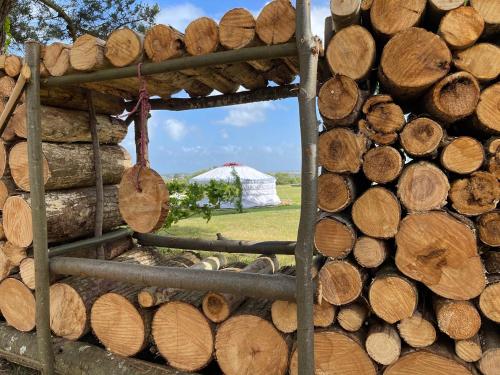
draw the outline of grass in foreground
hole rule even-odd
[[[278,194],[283,203],[281,206],[249,209],[245,209],[243,213],[239,213],[234,210],[218,210],[214,213],[212,218],[208,223],[203,218],[196,216],[181,221],[162,233],[176,236],[215,239],[217,233],[221,233],[225,238],[254,241],[271,240],[296,240],[300,211],[300,186],[282,185],[277,187]],[[228,262],[238,261],[249,262],[257,256],[238,254],[228,254]],[[281,265],[294,264],[293,256],[278,256]]]

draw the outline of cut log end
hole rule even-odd
[[[355,122],[359,114],[360,105],[362,100],[360,91],[355,81],[344,75],[336,74],[321,86],[318,96],[318,108],[324,120],[326,127],[335,126],[348,126]]]
[[[435,153],[440,144],[443,137],[443,129],[438,123],[428,118],[422,117],[423,118],[418,118],[410,122],[405,126],[400,134],[400,138],[401,144],[406,152],[410,155],[416,157],[423,157],[431,155]]]
[[[137,62],[141,59],[143,48],[143,37],[133,30],[128,28],[121,28],[113,31],[109,36],[106,42],[105,55],[114,67],[124,67]]]
[[[437,337],[436,330],[431,321],[427,319],[419,312],[415,312],[412,316],[401,320],[397,325],[400,336],[409,346],[416,348],[421,348],[430,346],[435,342]]]
[[[358,238],[354,246],[353,254],[358,264],[363,267],[368,268],[375,268],[379,266],[384,262],[388,255],[388,246],[385,241],[367,236],[363,236]]]
[[[367,99],[362,109],[367,121],[369,128],[376,132],[384,134],[389,134],[397,132],[402,129],[405,124],[405,118],[402,110],[400,106],[394,103],[392,97],[388,95],[376,95]]]
[[[250,44],[255,39],[256,31],[255,33],[256,22],[252,14],[247,10],[243,8],[235,8],[224,14],[219,23],[219,36],[221,45],[228,49],[240,49]]]
[[[0,309],[7,323],[22,332],[29,332],[35,328],[35,298],[32,292],[20,281],[14,278],[7,278],[0,283]]]
[[[125,171],[119,189],[119,202],[120,212],[123,218],[132,229],[141,233],[147,233],[159,229],[163,224],[168,212],[168,190],[161,176],[153,170],[136,165]],[[136,189],[139,184],[140,191]]]
[[[455,341],[455,351],[458,357],[467,362],[476,362],[480,360],[483,355],[479,336],[475,334],[475,336],[469,339],[459,340]]]
[[[371,326],[365,344],[368,355],[376,362],[386,366],[392,364],[399,358],[401,351],[401,341],[398,333],[394,327],[386,324],[382,324],[380,325],[376,324]]]
[[[343,306],[340,308],[337,316],[337,320],[340,326],[345,330],[349,332],[356,332],[361,329],[367,317],[369,312],[367,307],[365,303],[361,302],[354,303]]]
[[[454,181],[450,190],[450,198],[453,208],[458,212],[467,216],[476,216],[490,211],[496,208],[499,198],[500,186],[498,181],[495,176],[490,173],[482,171],[478,171],[473,173],[470,177]]]
[[[454,55],[453,64],[459,69],[470,73],[482,83],[487,83],[497,78],[500,73],[500,47],[490,43],[480,43],[458,52]]]
[[[322,294],[324,300],[334,305],[344,305],[354,301],[360,296],[363,285],[363,279],[359,270],[354,266],[348,262],[344,261],[331,261],[321,268],[319,275],[320,282],[322,286]]]
[[[356,234],[353,228],[340,220],[336,220],[335,218],[326,218],[316,223],[314,242],[316,249],[323,255],[337,259],[345,258],[351,251],[356,240]]]
[[[484,34],[487,36],[493,36],[500,33],[500,7],[497,1],[493,0],[471,0],[470,4],[473,8],[477,10],[485,22],[485,29]]]
[[[230,316],[230,309],[226,302],[225,298],[221,294],[213,292],[209,292],[203,300],[202,308],[204,313],[210,321],[217,323],[223,322],[225,320]]]
[[[62,283],[55,283],[50,288],[50,326],[55,335],[71,340],[77,340],[85,333],[86,323],[88,318],[85,306],[79,294],[69,285]]]
[[[92,329],[100,341],[106,348],[112,352],[126,357],[135,355],[143,349],[146,340],[144,322],[136,307],[128,300],[119,294],[115,293],[106,293],[97,299],[92,308],[90,317],[91,321]]]
[[[19,269],[20,275],[23,282],[29,289],[34,290],[35,288],[35,283],[34,258],[29,257],[22,260],[20,264]]]
[[[210,324],[200,311],[191,305],[180,301],[176,301],[167,303],[161,306],[155,314],[152,325],[152,334],[160,354],[173,366],[178,369],[188,371],[196,371],[206,366],[212,358],[214,347],[214,343],[213,333]]]
[[[354,201],[354,183],[348,176],[332,173],[323,173],[318,179],[318,207],[324,211],[333,213],[341,211],[348,207]]]
[[[256,23],[256,32],[261,41],[268,45],[284,43],[290,40],[295,33],[296,15],[295,9],[289,0],[273,0],[264,7],[257,18]]]
[[[22,61],[20,57],[14,55],[10,55],[5,58],[4,69],[5,73],[10,77],[16,78],[14,77],[16,77],[20,74],[22,66]]]
[[[146,33],[144,39],[144,49],[148,57],[154,62],[158,62],[182,56],[184,47],[183,40],[183,36],[176,30],[169,26],[158,24],[149,29]]]
[[[463,49],[469,47],[474,44],[481,35],[484,29],[484,21],[480,14],[473,7],[465,6],[461,6],[446,13],[446,15],[441,20],[438,31],[438,34],[444,39],[451,49]]]
[[[11,148],[9,155],[9,165],[11,174],[14,181],[19,188],[25,191],[30,191],[29,171],[28,148],[28,142],[20,142]],[[44,185],[48,181],[49,177],[49,168],[47,160],[42,153],[43,181]]]
[[[481,326],[481,318],[477,310],[471,302],[467,301],[456,301],[437,298],[434,303],[435,314],[439,329],[453,339],[458,340],[468,339],[477,334]]]
[[[404,162],[400,152],[395,148],[388,146],[383,146],[374,148],[368,151],[364,156],[363,171],[366,177],[371,181],[381,184],[390,182],[396,179],[400,174],[403,168]]]
[[[294,333],[297,329],[297,305],[295,302],[283,301],[274,301],[271,307],[271,314],[273,323],[278,330],[284,333]],[[336,310],[334,306],[328,303],[324,302],[321,304],[313,304],[313,323],[315,327],[323,327],[323,328],[331,326],[334,322]]]
[[[500,123],[497,118],[500,118],[500,82],[487,88],[481,92],[480,98],[476,110],[476,125],[488,133],[500,134]]]
[[[318,158],[320,165],[324,166],[329,171],[337,173],[344,173],[346,172],[355,173],[360,170],[362,162],[362,156],[366,151],[368,144],[366,137],[360,135],[356,135],[352,130],[340,128],[335,128],[319,136],[318,149]]]
[[[106,63],[104,56],[104,48],[105,42],[98,38],[89,34],[85,34],[77,38],[74,43],[70,53],[70,61],[71,65],[75,70],[82,71],[90,71],[104,67]]]
[[[484,244],[495,247],[500,247],[500,211],[495,211],[493,212],[489,212],[480,216],[477,223],[480,241],[481,240]]]
[[[219,44],[219,32],[217,23],[209,17],[201,17],[191,22],[187,27],[185,33],[184,42],[188,53],[194,56],[208,54],[216,51]]]
[[[384,38],[388,38],[405,29],[418,25],[423,15],[426,4],[426,0],[395,0],[388,2],[381,0],[374,0],[370,9],[370,19],[372,26],[376,32]]]
[[[21,247],[28,247],[32,242],[33,238],[31,208],[29,204],[21,197],[17,196],[12,196],[7,199],[4,205],[3,212],[3,224],[6,237],[12,243]]]
[[[500,323],[500,307],[498,303],[500,300],[500,281],[489,284],[481,294],[479,298],[479,305],[480,309],[485,316],[496,323]]]
[[[482,144],[474,138],[468,137],[459,137],[455,139],[444,148],[441,154],[441,163],[449,171],[459,174],[469,174],[479,169],[482,165],[485,159],[485,156]]]

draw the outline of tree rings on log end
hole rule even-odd
[[[122,178],[119,188],[119,206],[121,215],[127,224],[135,231],[142,233],[146,233],[154,231],[160,228],[163,224],[169,210],[168,206],[169,196],[166,185],[161,176],[156,172],[149,168],[137,165],[126,170]]]
[[[338,260],[334,261],[331,261],[324,265],[320,271],[319,276],[320,282],[322,286],[322,294],[324,300],[334,305],[343,305],[354,301],[360,296],[363,285],[363,278],[361,273],[357,267],[346,261]]]
[[[33,240],[32,219],[31,207],[21,196],[11,196],[6,201],[3,208],[3,226],[7,239],[14,244],[21,247],[26,247],[30,246]]]
[[[453,339],[457,340],[468,339],[477,334],[481,326],[481,318],[477,310],[470,301],[462,301],[448,300],[440,298],[436,298],[434,305],[437,323],[440,330]]]
[[[410,346],[416,348],[423,348],[432,345],[436,341],[437,335],[436,330],[431,321],[423,317],[420,312],[415,312],[411,317],[405,318],[400,321],[397,326],[401,338]]]
[[[500,47],[490,43],[478,43],[464,50],[457,52],[454,57],[453,62],[457,69],[471,73],[479,81],[483,83],[491,81],[496,79],[500,73]]]
[[[472,7],[466,6],[462,6],[446,13],[444,17],[441,20],[438,31],[438,35],[440,35],[452,49],[463,49],[472,46],[480,37],[484,29],[484,21],[480,14]]]
[[[441,164],[447,169],[452,172],[460,174],[469,174],[479,169],[482,165],[485,159],[485,155],[483,145],[474,138],[463,136],[465,137],[459,137],[455,139],[444,148],[441,153]]]
[[[400,152],[396,149],[390,146],[380,146],[382,147],[371,148],[364,156],[363,171],[366,177],[371,181],[381,184],[390,182],[396,179],[400,174],[403,168],[404,162]]]
[[[452,374],[457,375],[475,375],[466,366],[459,362],[452,359],[452,355],[445,353],[448,355],[441,355],[437,349],[436,353],[432,351],[432,346],[430,348],[412,352],[405,354],[399,358],[396,362],[385,369],[384,375],[416,374],[448,375]]]
[[[482,214],[495,209],[499,200],[500,194],[500,185],[496,177],[490,173],[482,171],[472,173],[469,178],[460,179],[453,182],[449,193],[453,208],[461,214],[468,216],[474,216]]]
[[[296,331],[298,326],[297,319],[297,304],[294,302],[277,300],[272,303],[271,310],[271,314],[274,325],[280,331],[284,333],[292,333]],[[324,301],[320,304],[313,304],[313,323],[315,327],[321,327],[325,328],[330,326],[333,324],[335,317],[336,307]]]
[[[221,45],[228,49],[240,49],[250,44],[254,40],[256,32],[255,33],[256,23],[253,15],[247,10],[243,8],[235,8],[224,14],[219,23],[219,36]]]
[[[0,309],[4,318],[10,326],[12,326],[18,330],[24,332],[32,331],[35,327],[35,298],[31,290],[30,290],[20,281],[14,278],[7,278],[0,283]]]
[[[193,56],[209,54],[216,51],[219,44],[219,35],[218,26],[216,22],[210,18],[206,17],[202,17],[193,21],[186,27],[184,41],[188,53]]]
[[[146,329],[143,318],[136,308],[129,300],[117,293],[106,293],[97,299],[93,305],[91,311],[91,323],[92,329],[99,340],[107,349],[114,353],[127,357],[135,355],[143,349],[145,344],[148,339]]]
[[[440,144],[444,134],[442,127],[436,122],[428,118],[422,117],[411,121],[405,126],[400,134],[400,138],[401,144],[406,152],[413,157],[423,157],[431,155],[436,152]]]
[[[338,219],[334,217],[325,217],[317,223],[315,228],[314,243],[315,246],[318,251],[325,256],[337,259],[345,258],[351,251],[356,240],[356,232],[352,226],[340,219]]]
[[[365,346],[368,354],[375,362],[385,366],[392,364],[399,358],[401,351],[401,340],[396,330],[393,326],[386,324],[377,324],[379,323],[370,325],[370,329],[365,342]]]
[[[477,223],[479,235],[480,240],[485,244],[489,246],[496,247],[500,247],[500,211],[493,211],[481,215]]]
[[[287,42],[292,38],[295,33],[296,21],[296,11],[290,1],[286,0],[273,0],[264,7],[256,19],[256,32],[260,40],[268,45],[279,44]]]
[[[9,165],[12,178],[19,188],[25,191],[30,191],[29,171],[28,148],[28,142],[20,142],[12,147],[9,153]],[[49,165],[44,155],[42,153],[43,179],[43,185],[47,182],[50,177]]]
[[[19,273],[23,282],[29,289],[34,290],[35,290],[35,283],[34,258],[29,257],[22,260],[19,267]]]
[[[176,30],[169,26],[161,24],[158,24],[149,29],[145,34],[144,43],[144,49],[148,57],[154,62],[158,62],[182,56],[184,48],[183,36]]]
[[[388,247],[387,243],[383,240],[378,239],[367,236],[363,236],[358,238],[354,246],[353,253],[354,257],[359,265],[365,268],[375,268],[379,266],[384,262],[388,255]]]
[[[221,294],[213,292],[208,292],[203,301],[203,306],[202,304],[203,311],[209,320],[215,323],[219,323],[224,321],[229,317],[231,312],[227,303],[225,299]]]
[[[341,211],[348,207],[354,199],[354,183],[349,176],[333,173],[323,173],[318,178],[318,207],[324,211],[333,213]]]
[[[80,295],[69,285],[62,283],[57,283],[50,286],[50,326],[55,335],[71,340],[77,340],[86,333],[87,322],[88,318],[85,306]]]
[[[360,91],[355,81],[344,75],[336,74],[321,86],[318,96],[318,108],[323,118],[326,127],[341,126],[349,126],[357,120],[362,99]]]
[[[479,298],[479,305],[480,309],[485,316],[496,323],[500,323],[500,307],[498,301],[500,301],[500,281],[489,284],[481,294]]]
[[[370,10],[370,19],[373,29],[385,38],[389,38],[399,32],[407,29],[418,24],[420,21],[424,12],[426,4],[426,0],[392,0],[388,1],[384,0],[374,0]]]
[[[355,134],[351,129],[335,128],[320,135],[318,143],[318,161],[320,165],[324,167],[329,171],[337,173],[357,173],[361,167],[363,154],[367,151],[368,141],[365,136]]]
[[[114,67],[124,67],[135,63],[141,59],[143,51],[143,37],[133,30],[128,28],[121,28],[113,31],[107,39],[105,49],[105,55]]]
[[[497,120],[500,118],[500,82],[490,86],[481,92],[480,98],[476,110],[476,125],[481,129],[487,132],[496,134],[500,134],[500,121]]]

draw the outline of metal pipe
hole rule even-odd
[[[120,239],[132,235],[132,231],[128,229],[120,229],[115,231],[107,233],[99,237],[89,238],[57,246],[51,247],[48,252],[48,257],[51,258],[52,257],[65,255],[73,251],[81,249],[86,247],[99,245],[108,242]]]
[[[148,75],[176,71],[188,68],[192,69],[216,65],[237,63],[252,60],[266,59],[266,60],[293,56],[297,56],[297,45],[293,42],[285,44],[253,47],[236,50],[225,51],[204,55],[183,57],[164,61],[157,63],[144,63],[141,67],[141,74]],[[137,77],[137,66],[133,65],[128,67],[107,69],[89,73],[74,74],[58,77],[50,77],[43,79],[42,84],[48,86],[61,86],[66,85],[111,80],[116,79]]]
[[[312,273],[313,255],[314,226],[317,209],[317,153],[318,123],[316,115],[316,91],[318,56],[320,52],[320,42],[312,35],[310,15],[310,0],[297,0],[296,5],[297,12],[296,23],[296,38],[300,64],[300,88],[298,97],[302,148],[302,174],[301,211],[298,234],[297,245],[295,251],[296,267],[297,315],[298,325],[297,334],[298,356],[298,373],[302,375],[314,375],[314,340],[313,303],[314,295]]]
[[[134,236],[140,244],[147,246],[156,246],[180,249],[195,250],[223,252],[230,253],[244,253],[270,255],[277,254],[293,255],[296,243],[291,241],[266,241],[256,242],[237,240],[208,240],[196,238],[187,238],[168,236],[163,236],[152,234],[147,234],[135,233]]]
[[[40,45],[34,41],[26,41],[25,46],[25,60],[31,70],[31,78],[26,91],[26,107],[29,172],[30,191],[33,234],[33,244],[35,264],[36,325],[37,331],[37,340],[39,360],[42,366],[41,370],[43,375],[54,375],[54,356],[50,331],[49,270],[47,236],[47,224],[43,175],[40,108],[40,74],[39,70],[40,54]]]
[[[62,257],[50,259],[50,268],[52,272],[58,274],[93,277],[141,285],[190,290],[211,291],[243,295],[251,297],[295,301],[295,278],[287,275],[267,275],[238,272],[223,272],[193,269],[188,269],[177,267],[160,267],[91,259],[85,259]]]

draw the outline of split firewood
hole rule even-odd
[[[439,329],[448,336],[456,340],[468,339],[477,334],[481,326],[481,318],[477,310],[470,301],[458,301],[441,298],[434,298],[434,308]]]
[[[314,242],[315,247],[322,255],[336,259],[341,259],[347,257],[353,248],[356,240],[356,231],[352,224],[347,219],[335,214],[328,214],[330,215],[325,215],[317,222],[315,227]]]
[[[485,160],[485,153],[482,144],[474,138],[465,136],[459,137],[452,140],[444,147],[441,153],[441,164],[448,170],[454,173],[461,174],[469,174],[478,170],[483,164]]]
[[[367,151],[369,143],[365,136],[355,134],[352,130],[341,128],[335,128],[324,133],[319,137],[318,146],[318,161],[320,165],[324,167],[329,171],[339,173],[356,173],[361,169],[363,155]]]
[[[468,72],[474,76],[480,83],[487,83],[496,79],[500,73],[500,47],[490,43],[478,43],[464,50],[456,52],[453,59],[453,63],[457,69]]]
[[[446,13],[446,15],[442,18],[439,26],[438,33],[445,41],[449,45],[450,49],[464,49],[472,46],[479,38],[483,32],[484,28],[484,20],[477,10],[472,7],[466,6],[461,6]]]
[[[333,305],[339,306],[347,304],[354,301],[360,296],[363,286],[365,276],[361,270],[348,261],[344,260],[332,260],[325,264],[321,269],[319,273],[319,279],[322,286],[322,295],[324,300]]]
[[[121,28],[115,30],[109,35],[105,45],[105,50],[104,55],[111,64],[116,67],[123,67],[137,63],[142,61],[143,57],[143,48],[144,36],[136,31],[128,28]]]
[[[440,145],[444,135],[442,127],[436,122],[431,119],[424,117],[420,117],[411,121],[404,127],[399,136],[401,145],[406,153],[415,158],[432,157],[437,156],[437,150]]]
[[[355,183],[351,176],[345,174],[329,173],[323,173],[318,178],[318,207],[324,211],[333,213],[342,211],[346,208],[353,202],[356,195],[355,187]]]
[[[495,176],[490,173],[482,171],[472,173],[469,178],[460,179],[453,182],[450,191],[450,199],[454,209],[461,214],[468,216],[474,216],[482,214],[495,209],[500,197],[500,186],[498,181]]]
[[[353,253],[355,259],[360,266],[366,268],[375,268],[381,265],[386,259],[389,253],[388,248],[389,247],[387,242],[383,240],[367,236],[358,237],[354,246]]]
[[[376,33],[385,39],[388,39],[399,32],[419,24],[423,16],[426,4],[426,0],[394,0],[390,1],[384,0],[374,0],[370,10],[370,18],[371,24]]]
[[[371,148],[364,156],[363,167],[363,171],[366,177],[371,181],[381,184],[392,182],[401,174],[404,164],[403,158],[400,152],[396,149],[390,146],[380,146],[382,147]]]
[[[376,362],[382,365],[387,366],[395,362],[399,358],[401,351],[401,339],[396,329],[392,326],[386,323],[372,323],[370,326],[365,343],[365,345],[368,355]]]

